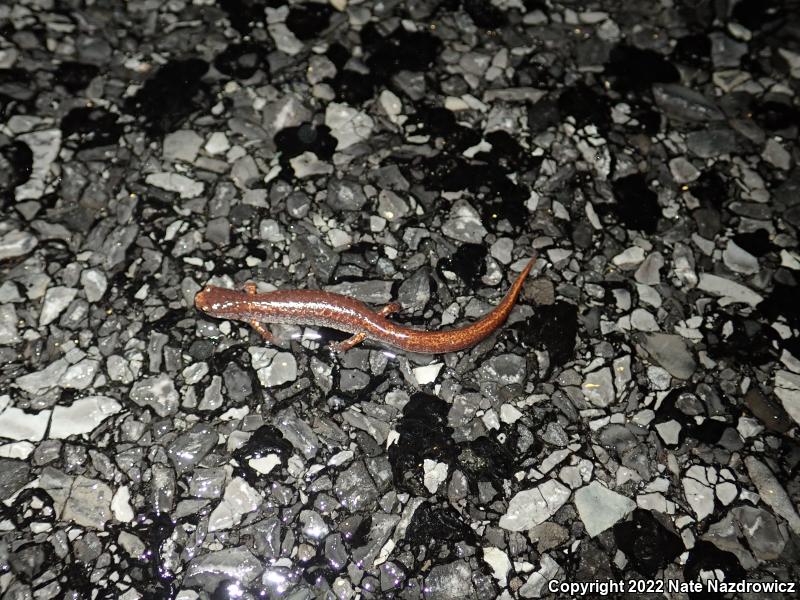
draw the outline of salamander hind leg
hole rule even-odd
[[[264,340],[270,343],[273,343],[273,337],[271,333],[264,324],[260,322],[252,319],[249,323],[257,333],[259,333]]]
[[[336,352],[343,352],[348,350],[352,348],[356,345],[362,342],[367,338],[367,334],[363,332],[356,334],[349,338],[340,342],[330,344],[331,349]]]
[[[242,289],[246,294],[251,295],[255,295],[257,292],[257,288],[256,283],[252,282],[246,282],[242,287]]]
[[[385,317],[394,314],[399,313],[402,309],[401,304],[397,302],[393,302],[386,305],[377,311],[380,315]]]

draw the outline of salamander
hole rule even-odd
[[[272,341],[272,335],[263,323],[299,324],[326,327],[350,333],[352,337],[331,345],[335,351],[343,352],[368,339],[402,350],[420,353],[435,354],[459,351],[473,346],[490,335],[504,323],[516,302],[525,280],[537,259],[533,256],[512,284],[505,296],[489,313],[473,323],[452,329],[433,331],[414,329],[391,321],[387,317],[402,310],[400,304],[393,302],[376,311],[361,301],[339,294],[317,290],[279,290],[258,294],[255,283],[246,283],[240,291],[214,286],[207,286],[195,295],[195,308],[213,317],[243,321],[249,324],[267,341]]]

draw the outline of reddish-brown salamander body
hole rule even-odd
[[[375,340],[387,345],[407,351],[434,354],[458,351],[473,346],[490,335],[504,323],[518,298],[525,280],[535,262],[535,256],[527,264],[498,305],[478,321],[460,328],[440,331],[428,331],[409,328],[390,321],[386,316],[399,311],[401,306],[394,302],[376,311],[365,304],[348,296],[317,290],[281,290],[257,294],[255,283],[246,284],[243,290],[233,290],[209,285],[195,296],[195,307],[211,316],[248,322],[267,340],[271,340],[271,335],[263,323],[301,324],[328,327],[353,334],[353,336],[333,346],[336,351],[347,350],[366,339]]]

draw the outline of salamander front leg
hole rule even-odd
[[[352,348],[356,345],[362,342],[367,338],[367,334],[363,332],[356,334],[349,338],[340,342],[330,344],[331,349],[335,352],[343,352],[348,350]]]
[[[270,343],[273,343],[273,337],[271,333],[264,324],[260,322],[252,319],[249,323],[257,333],[259,333],[264,340]]]
[[[385,317],[399,312],[403,309],[399,302],[392,302],[381,308],[377,313]]]
[[[360,332],[347,339],[337,343],[333,343],[330,345],[332,350],[336,352],[343,352],[352,348],[366,339],[367,335],[365,332]],[[383,317],[399,312],[402,308],[400,304],[396,302],[389,303],[376,312]]]
[[[273,343],[273,337],[271,333],[264,324],[256,320],[252,320],[248,322],[254,330],[267,342],[271,344]],[[242,290],[248,295],[255,295],[257,292],[257,285],[253,282],[247,282],[242,286]]]

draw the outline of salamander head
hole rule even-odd
[[[242,300],[246,300],[246,295],[243,291],[235,290],[214,286],[207,286],[196,294],[194,302],[197,309],[211,316],[222,318],[235,318],[241,307]]]

